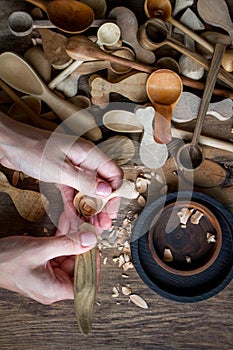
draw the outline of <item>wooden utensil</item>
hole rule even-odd
[[[174,72],[170,70],[165,69],[161,69],[156,71],[151,74],[147,80],[146,84],[146,88],[147,94],[152,104],[155,109],[154,128],[154,137],[155,141],[159,143],[166,144],[171,141],[171,119],[173,110],[181,95],[183,86],[180,77]]]
[[[45,29],[36,29],[39,33],[42,40],[42,44],[44,53],[46,57],[54,69],[63,69],[67,67],[72,61],[72,59],[67,55],[66,50],[66,46],[67,38],[63,35],[48,29],[43,28]]]
[[[106,60],[141,71],[148,73],[151,73],[158,68],[150,66],[134,61],[132,61],[115,56],[100,49],[99,46],[94,43],[89,39],[83,36],[75,36],[68,39],[67,46],[67,53],[74,59],[81,61],[87,61],[93,59]],[[189,50],[183,45],[183,49],[182,53],[185,53],[191,57],[196,59],[205,69],[209,70],[209,62],[203,58],[199,55]],[[233,88],[233,79],[232,75],[225,71],[224,69],[220,69],[218,78],[224,82],[228,85]],[[182,77],[183,83],[191,85],[193,80],[188,80],[184,77]],[[192,87],[199,86],[195,81]]]
[[[168,25],[160,19],[156,18],[153,18],[148,20],[139,28],[138,33],[138,39],[142,46],[146,48],[151,50],[155,50],[164,45],[168,45],[183,54],[195,61],[201,65],[208,70],[209,62],[197,53],[189,49],[184,45],[169,34],[169,30]],[[227,50],[224,55],[222,62],[222,66],[229,71],[231,71],[231,65],[233,71],[233,54],[232,50]],[[221,69],[219,73],[221,75],[218,77],[225,80],[226,75],[230,76],[225,70]]]
[[[198,0],[197,5],[197,9],[199,14],[204,21],[209,24],[215,26],[219,27],[223,29],[228,32],[231,39],[231,42],[233,46],[233,25],[229,12],[228,7],[225,1],[226,0],[213,0],[210,2],[203,0]]]
[[[216,42],[224,44],[226,47],[231,45],[231,40],[229,36],[230,35],[225,35],[225,34],[213,31],[205,31],[199,35],[212,44],[218,43]],[[212,55],[212,53],[211,53],[202,46],[197,43],[196,44],[196,50],[202,54],[205,58],[210,59],[211,59]],[[224,56],[225,58],[226,54],[226,52]],[[229,51],[228,49],[227,52]]]
[[[56,27],[62,31],[73,34],[82,32],[88,29],[91,25],[94,19],[94,13],[92,9],[88,6],[81,2],[73,0],[54,0],[50,1],[42,0],[25,0],[28,2],[40,8],[47,13],[49,19]]]
[[[7,115],[12,119],[24,122],[31,124],[31,120],[25,112],[17,103],[13,103],[7,112]],[[41,112],[41,101],[38,99],[34,97],[27,95],[23,96],[20,98],[28,105],[28,107],[35,111],[39,116]]]
[[[94,215],[95,215],[102,211],[102,210],[109,201],[111,199],[116,197],[120,197],[128,199],[135,199],[139,196],[139,192],[136,190],[134,182],[124,179],[121,186],[118,189],[114,191],[108,196],[104,198],[96,197],[96,198],[85,195],[79,192],[75,195],[73,202],[74,206],[78,212],[78,213],[82,215],[86,218],[88,219]]]
[[[145,86],[149,75],[146,73],[140,72],[135,73],[130,73],[130,74],[119,78],[118,81],[113,83],[108,81],[99,75],[95,74],[90,77],[90,91],[92,103],[98,105],[102,108],[109,103],[109,97],[110,93],[114,92],[122,95],[134,102],[145,102],[147,99],[147,94]]]
[[[50,81],[51,79],[52,68],[50,63],[46,57],[44,52],[41,46],[33,46],[28,49],[24,54],[24,58],[34,67],[36,71],[42,79],[46,83]]]
[[[46,197],[41,193],[29,190],[23,190],[12,186],[8,181],[6,176],[0,171],[0,191],[8,194],[11,198],[19,214],[25,219],[31,222],[37,222],[42,219],[45,214],[47,209],[48,209],[49,203]]]
[[[148,18],[156,18],[154,17],[160,18],[170,23],[177,28],[194,39],[197,42],[203,46],[210,51],[213,52],[213,46],[191,30],[180,22],[176,20],[172,17],[172,8],[171,4],[169,0],[145,0],[144,5],[144,9],[145,13]]]
[[[43,28],[55,28],[55,26],[48,20],[33,20],[33,18],[27,12],[21,11],[14,11],[8,18],[8,25],[10,32],[16,36],[23,37],[29,35],[34,29]]]
[[[153,169],[158,169],[162,167],[165,163],[168,157],[168,150],[166,145],[158,143],[154,140],[153,125],[153,121],[155,116],[154,109],[152,106],[144,108],[138,108],[135,112],[135,117],[138,122],[143,126],[143,133],[142,138],[140,142],[139,154],[141,160],[146,167]]]
[[[141,123],[139,122],[135,116],[135,113],[124,110],[116,109],[104,113],[103,118],[103,123],[107,128],[116,132],[129,133],[134,133],[143,132],[143,127]]]
[[[86,335],[90,333],[92,327],[92,323],[97,284],[96,267],[96,248],[94,248],[89,251],[83,254],[77,255],[75,259],[74,274],[74,298],[75,312],[78,325],[82,333],[86,334]],[[79,234],[83,232],[95,232],[94,226],[87,222],[85,222],[79,226]]]
[[[39,98],[46,102],[57,115],[61,119],[64,121],[65,125],[77,135],[83,135],[93,140],[97,140],[101,138],[101,132],[94,119],[92,115],[86,112],[79,113],[80,109],[75,105],[67,101],[63,100],[51,92],[35,72],[25,60],[18,55],[11,52],[5,52],[0,55],[0,77],[12,87],[22,92]]]
[[[201,98],[192,93],[186,91],[182,93],[181,97],[178,102],[174,109],[172,116],[172,121],[180,123],[191,121],[197,117],[198,113],[199,105],[200,107]],[[209,103],[208,109],[206,114],[214,117],[221,121],[225,121],[233,116],[233,100],[229,98],[218,102],[213,103]]]
[[[39,114],[38,114],[25,103],[9,86],[0,78],[0,86],[7,94],[27,115],[32,121],[35,126],[48,130],[53,131],[59,126],[57,124],[50,121],[41,119]]]
[[[170,23],[188,35],[201,45],[204,47],[212,53],[214,52],[214,46],[203,38],[198,35],[188,28],[181,23],[172,18],[171,14],[172,8],[169,0],[157,0],[156,2],[153,0],[145,0],[144,7],[146,15],[150,18],[151,17],[158,17]],[[222,64],[227,71],[233,71],[231,70],[227,70],[233,68],[233,63],[229,67],[229,64],[225,66],[225,62],[223,60]],[[232,61],[233,60],[233,56],[231,52],[232,51],[225,53],[229,56],[228,59],[229,61],[230,57]],[[212,5],[209,4],[211,8]],[[213,14],[213,9],[212,12]]]
[[[203,158],[201,150],[198,146],[199,139],[201,132],[204,120],[212,94],[213,89],[216,82],[218,71],[220,67],[222,58],[225,50],[225,46],[217,43],[215,47],[213,58],[212,58],[209,72],[207,78],[204,91],[199,109],[196,123],[191,143],[182,147],[178,152],[177,157],[178,166],[183,169],[192,170],[198,168],[202,162]]]
[[[110,19],[114,19],[119,27],[121,31],[121,39],[126,43],[132,47],[135,53],[137,61],[149,64],[153,64],[155,61],[155,54],[143,48],[139,43],[137,37],[138,26],[138,22],[136,17],[134,13],[129,9],[125,7],[120,6],[112,9],[109,13],[108,18]]]
[[[97,45],[105,47],[106,46],[107,48],[112,46],[116,44],[119,40],[121,36],[121,32],[119,27],[117,24],[110,22],[106,22],[100,26],[97,32],[97,39],[96,43]]]

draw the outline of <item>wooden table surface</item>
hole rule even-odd
[[[94,312],[93,329],[90,335],[86,337],[81,334],[76,323],[73,301],[63,301],[50,306],[45,306],[26,298],[6,290],[0,289],[0,350],[6,350],[37,350],[110,349],[152,349],[165,350],[178,349],[189,350],[232,349],[233,337],[233,281],[223,291],[209,299],[196,303],[181,303],[168,300],[150,290],[142,281],[134,269],[130,270],[128,280],[122,279],[122,270],[113,263],[112,257],[116,252],[106,248],[103,255],[108,257],[106,265],[102,263],[101,280]],[[5,193],[0,193],[0,237],[17,234],[24,234],[41,236],[46,233],[53,234],[55,227],[47,215],[39,224],[32,224],[21,218],[16,211],[9,197]],[[221,201],[233,214],[233,154],[231,153],[205,147],[205,157],[223,163],[228,170],[229,179],[225,187],[219,186],[212,188],[199,190],[207,193]],[[20,44],[16,44],[16,38],[12,37],[7,28],[7,17],[14,10],[28,10],[32,7],[23,1],[0,0],[0,53],[7,50],[22,51],[29,44],[20,38]],[[231,138],[232,118],[226,122],[220,122],[215,119],[207,118],[203,129],[203,133],[228,140]],[[148,304],[149,308],[144,310],[129,302],[127,297],[121,295],[117,300],[112,297],[112,288],[117,285],[125,285],[129,282],[133,292],[143,297]],[[51,211],[54,215],[53,219],[55,223],[62,210],[62,206],[59,194],[53,185],[49,185],[45,188],[50,197]],[[138,2],[136,7],[133,1],[118,1],[117,5],[128,6],[138,14],[142,9],[142,2]],[[36,182],[31,179],[19,180],[18,187],[37,188]],[[12,171],[1,168],[7,175],[11,182]],[[194,122],[184,125],[188,130],[193,130]],[[109,1],[109,6],[113,6],[117,2]],[[227,1],[233,8],[232,0]]]

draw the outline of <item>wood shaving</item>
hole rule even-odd
[[[181,209],[177,214],[179,218],[181,225],[186,225],[189,219],[192,214],[192,210],[189,210],[189,209],[185,207]]]
[[[113,287],[112,290],[112,297],[115,298],[119,296],[119,292],[117,287]]]
[[[131,288],[128,286],[122,286],[122,294],[127,296],[131,294],[132,292]]]
[[[211,234],[212,233],[207,232],[207,242],[210,243],[215,243],[216,242],[216,238],[215,235]]]
[[[131,301],[136,305],[141,308],[146,309],[148,308],[148,304],[146,302],[143,298],[136,294],[131,294],[129,297],[130,301]]]
[[[191,264],[191,257],[190,256],[186,256],[186,258],[185,258],[187,263],[190,264]]]
[[[193,214],[192,215],[190,219],[191,223],[196,225],[199,224],[199,223],[201,219],[204,215],[203,213],[198,210]]]
[[[165,248],[164,250],[163,257],[163,261],[166,262],[172,262],[173,260],[173,256],[171,250],[169,248]]]

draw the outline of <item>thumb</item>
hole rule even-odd
[[[96,246],[97,240],[96,236],[94,232],[81,232],[78,236],[77,233],[75,239],[73,239],[69,236],[64,235],[60,236],[49,237],[44,238],[44,244],[42,244],[42,248],[40,254],[41,260],[47,261],[57,257],[63,256],[76,255],[84,253],[90,250]]]

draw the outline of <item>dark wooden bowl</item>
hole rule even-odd
[[[207,208],[201,204],[193,201],[188,202],[184,201],[177,201],[167,205],[156,213],[148,232],[148,239],[149,249],[156,263],[166,270],[177,275],[186,276],[197,274],[209,268],[214,262],[218,256],[222,245],[222,233],[220,225],[215,215]],[[183,207],[193,211],[193,214],[198,211],[203,214],[198,224],[191,223],[190,216],[185,226],[181,224],[178,214]],[[166,248],[171,255],[172,261],[167,261],[163,254]],[[216,242],[208,242],[207,235],[208,233],[214,236]]]

